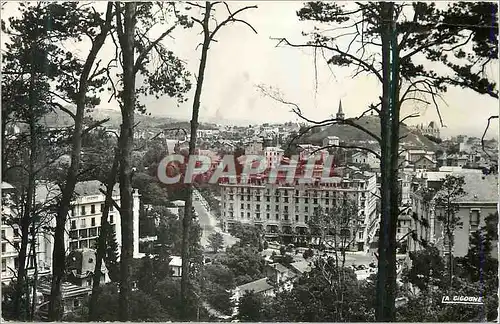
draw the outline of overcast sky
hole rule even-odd
[[[302,6],[301,2],[238,2],[230,2],[231,8],[236,9],[249,4],[256,4],[259,8],[249,10],[240,17],[253,25],[259,34],[255,34],[247,26],[234,24],[221,30],[217,37],[218,42],[211,45],[201,101],[200,121],[206,121],[245,124],[259,122],[282,122],[296,119],[290,108],[279,104],[263,96],[254,85],[263,84],[279,88],[286,99],[300,105],[305,115],[313,119],[319,120],[337,112],[339,100],[342,100],[343,110],[347,117],[354,117],[362,113],[370,103],[375,102],[380,94],[381,86],[370,77],[351,78],[352,70],[327,66],[322,58],[318,58],[317,67],[317,87],[315,80],[314,57],[312,51],[282,47],[276,47],[277,41],[270,38],[285,37],[298,43],[304,40],[300,32],[309,30],[311,26],[298,20],[295,12]],[[441,131],[444,136],[464,133],[477,136],[482,134],[489,115],[499,114],[499,102],[487,96],[482,96],[468,90],[450,88],[444,96],[448,106],[441,103],[440,108],[446,128]],[[200,51],[194,50],[201,39],[199,26],[195,25],[191,30],[178,30],[166,43],[178,56],[187,62],[188,69],[193,72],[197,71]],[[178,107],[168,97],[157,100],[153,97],[144,101],[149,112],[155,115],[163,115],[189,120],[191,113],[192,99]],[[404,108],[403,115],[418,109],[422,117],[412,120],[408,123],[427,123],[433,120],[438,121],[436,110],[431,106],[413,103]],[[117,109],[116,103],[105,100],[101,108],[108,109]],[[495,122],[488,136],[497,136],[499,123]],[[498,64],[488,72],[498,81]],[[110,43],[104,50],[109,53],[115,52]],[[218,14],[223,15],[225,10],[221,5]],[[16,6],[13,2],[8,7]]]

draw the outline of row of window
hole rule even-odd
[[[91,240],[86,240],[74,241],[70,242],[69,246],[69,250],[72,251],[77,249],[88,248],[96,249],[97,245],[97,239],[89,239]]]
[[[7,250],[7,243],[2,243],[2,253],[5,253]],[[19,242],[15,242],[14,241],[13,246],[16,252],[17,251],[19,250]]]
[[[261,217],[260,213],[255,213],[255,219],[260,221]],[[283,220],[288,221],[289,219],[289,214],[283,214]],[[275,214],[275,220],[278,221],[280,220],[280,216],[279,214]],[[234,218],[234,213],[229,211],[229,218]],[[251,213],[247,212],[249,213],[246,213],[246,217],[247,219],[251,219]],[[267,220],[271,219],[271,217],[270,213],[266,213],[266,218]],[[241,214],[241,219],[245,219],[245,213],[241,211],[240,216]],[[304,222],[307,223],[309,215],[305,215],[304,218]],[[299,223],[299,215],[295,215],[295,221]],[[225,218],[228,214],[224,213]]]
[[[83,205],[85,206],[80,206],[80,215],[83,216],[87,215],[87,211],[88,211],[87,206]],[[90,205],[90,215],[95,214],[96,214],[96,205],[92,204],[94,205]],[[71,210],[71,216],[76,216],[76,209],[74,206]],[[103,213],[104,209],[104,204],[101,204],[100,207],[100,213]],[[113,211],[113,207],[111,206],[110,205],[109,212],[111,212]]]
[[[230,195],[236,194],[241,195],[247,194],[248,195],[252,194],[257,196],[262,195],[261,190],[254,190],[250,188],[243,188],[235,189],[231,188],[228,190]],[[277,190],[272,192],[270,189],[265,189],[265,195],[268,196],[273,195],[280,196],[281,194],[285,197],[289,196],[289,191],[290,191],[290,197],[292,194],[292,190]],[[295,190],[295,196],[306,196],[321,197],[323,192],[313,191],[306,191],[304,192],[299,190]],[[345,192],[333,191],[330,195],[330,191],[324,191],[324,197],[328,198],[331,196],[333,198],[341,194],[345,194]],[[362,193],[363,198],[366,193]]]
[[[270,211],[272,206],[268,204],[264,206],[266,211]],[[256,211],[260,211],[260,204],[255,204],[255,209]],[[233,203],[229,203],[229,210],[233,210],[234,209],[234,205]],[[240,207],[240,209],[244,210],[245,208],[245,204],[241,202]],[[337,202],[337,200],[332,200],[331,202],[333,206],[336,206]],[[274,205],[276,211],[279,211],[280,207],[280,205]],[[313,201],[313,205],[320,205],[316,199]],[[246,204],[247,209],[246,207],[246,209],[251,210],[251,204]],[[325,202],[325,205],[330,205],[330,200],[327,199]],[[288,205],[284,205],[283,207],[285,211],[287,211],[289,206]],[[307,212],[309,207],[310,206],[304,205],[306,206],[303,206],[305,211]],[[299,211],[299,205],[295,205],[295,211]],[[223,205],[223,209],[227,208],[227,205],[224,201]],[[365,202],[362,202],[361,206],[359,207],[365,207]],[[312,207],[317,208],[317,206]],[[287,203],[287,201],[284,202]],[[306,203],[308,203],[307,200]]]
[[[69,236],[71,240],[90,238],[99,236],[101,227],[94,227],[92,228],[76,230],[72,230],[69,232]],[[112,225],[112,229],[115,230],[116,226],[117,225]]]
[[[87,219],[83,218],[84,219],[80,219],[80,228],[85,228],[89,227],[87,224]],[[76,220],[72,220],[71,223],[71,230],[75,230],[77,227],[77,222]],[[95,227],[96,225],[96,221],[95,217],[92,217],[90,220],[90,227]],[[110,224],[114,224],[114,215],[109,215],[109,222]]]
[[[33,268],[35,264],[35,260],[33,256],[32,256],[28,258],[28,261],[27,268]],[[2,272],[6,272],[7,270],[7,260],[6,258],[2,258],[2,266],[1,270]],[[12,270],[18,269],[19,268],[19,264],[17,256],[15,259],[14,257],[14,266]]]
[[[15,228],[13,230],[13,234],[16,238],[20,236],[19,231],[19,229]],[[1,230],[1,236],[2,240],[5,240],[6,238],[6,232],[5,230]]]

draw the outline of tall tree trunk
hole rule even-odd
[[[192,222],[192,203],[193,187],[191,183],[188,183],[186,189],[186,200],[183,221],[181,253],[182,261],[181,288],[182,315],[183,319],[189,319],[188,295],[190,266],[189,252],[190,240],[189,236]],[[209,36],[209,21],[211,14],[211,3],[205,2],[205,14],[203,22],[204,36],[199,67],[195,93],[193,103],[191,125],[189,147],[189,156],[194,155],[197,136],[198,123],[201,95],[203,84],[208,52],[211,39]]]
[[[391,108],[392,112],[391,125],[391,148],[390,185],[392,189],[390,193],[390,216],[388,232],[387,274],[387,297],[388,311],[386,319],[389,321],[396,321],[395,302],[397,290],[397,273],[396,265],[397,261],[396,254],[397,242],[396,238],[397,226],[397,221],[399,214],[400,193],[398,176],[399,160],[399,150],[400,134],[399,130],[400,122],[400,107],[399,96],[400,92],[399,63],[399,52],[397,40],[396,22],[394,17],[391,21],[391,52],[392,56],[391,69]]]
[[[119,143],[119,172],[120,194],[121,238],[120,273],[119,317],[120,321],[129,321],[129,307],[131,287],[130,276],[130,267],[133,256],[133,192],[131,179],[132,173],[131,161],[133,145],[133,137],[134,113],[136,101],[135,78],[134,66],[135,62],[134,55],[135,41],[136,13],[137,3],[133,2],[127,2],[124,6],[124,34],[121,40],[123,63],[123,92],[122,97],[123,103],[121,107],[122,121]]]
[[[33,321],[34,319],[36,306],[37,296],[38,271],[37,254],[36,231],[36,223],[33,221],[31,225],[32,244],[33,258],[34,273],[33,277],[32,298],[30,313],[30,320]]]
[[[382,70],[383,76],[383,84],[382,103],[380,115],[381,131],[381,191],[385,193],[382,197],[381,202],[381,217],[379,229],[378,266],[378,272],[376,290],[376,308],[375,313],[377,321],[391,321],[395,319],[394,298],[394,293],[390,291],[391,287],[393,260],[395,257],[393,250],[395,245],[392,238],[393,217],[398,212],[397,207],[394,212],[393,197],[398,195],[393,192],[394,185],[394,166],[397,173],[397,161],[395,167],[394,162],[397,157],[397,153],[398,147],[394,148],[394,116],[395,105],[392,99],[393,95],[391,85],[394,80],[391,80],[391,51],[392,27],[394,12],[394,4],[390,2],[380,2],[381,14]],[[396,157],[392,156],[396,150]]]
[[[38,140],[36,130],[36,121],[33,109],[35,105],[35,71],[32,69],[30,76],[29,102],[30,108],[29,126],[30,136],[29,158],[28,165],[28,181],[26,191],[23,214],[20,221],[21,243],[18,258],[17,280],[15,301],[14,304],[16,313],[19,315],[21,320],[24,319],[24,308],[22,307],[22,303],[25,293],[27,293],[26,284],[26,268],[27,250],[29,242],[29,238],[30,226],[33,208],[33,202],[35,198],[35,188],[36,184],[35,179],[35,163],[36,163]],[[28,298],[24,301],[29,304]],[[33,66],[33,61],[31,66]]]
[[[117,148],[114,159],[106,181],[106,190],[104,206],[104,210],[102,211],[101,222],[101,229],[99,235],[96,256],[96,263],[93,276],[93,282],[92,293],[89,305],[89,321],[96,321],[98,320],[96,312],[101,277],[102,275],[101,270],[106,250],[106,240],[110,227],[108,220],[109,210],[112,205],[113,190],[116,182],[116,176],[118,168],[118,163],[119,157]]]
[[[65,259],[66,255],[64,238],[65,232],[66,218],[69,212],[72,199],[75,187],[78,180],[78,171],[80,167],[84,121],[89,77],[93,66],[99,52],[103,45],[111,26],[112,12],[112,3],[108,3],[106,14],[106,19],[101,30],[100,34],[96,36],[93,42],[89,53],[85,61],[79,81],[78,92],[76,98],[76,112],[74,117],[75,127],[72,135],[71,154],[71,158],[70,165],[67,171],[60,201],[56,216],[56,223],[54,239],[53,256],[53,267],[49,308],[49,320],[54,321],[62,320],[62,305],[61,286],[64,275],[65,267]]]

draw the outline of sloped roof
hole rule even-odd
[[[178,256],[172,256],[170,262],[169,261],[169,266],[181,267],[182,265],[182,258]]]
[[[274,287],[268,283],[268,278],[266,277],[237,287],[237,289],[241,291],[242,292],[250,291],[256,293],[258,293],[273,289]]]
[[[495,203],[499,201],[498,184],[498,175],[484,175],[480,173],[461,173],[455,174],[453,175],[464,176],[465,184],[463,188],[466,193],[466,195],[458,199],[458,201],[463,202],[474,202],[474,201]]]
[[[289,269],[284,266],[283,265],[279,263],[274,263],[276,264],[270,264],[269,267],[270,267],[281,273],[285,273],[289,271]]]
[[[6,182],[2,182],[2,186],[1,189],[3,190],[10,189],[14,189],[14,187],[10,184]]]
[[[297,262],[291,263],[290,265],[297,273],[302,274],[311,271],[312,269],[311,265],[309,261],[299,261]]]
[[[75,186],[74,192],[76,196],[87,196],[102,195],[99,189],[105,190],[105,186],[99,181],[95,180],[86,181],[78,182]],[[36,197],[37,201],[47,201],[53,199],[59,195],[60,195],[60,188],[56,184],[47,181],[37,182],[36,193]],[[119,195],[119,184],[116,184],[113,189],[113,196]]]

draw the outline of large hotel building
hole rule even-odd
[[[314,244],[320,238],[310,234],[308,222],[320,206],[327,214],[337,204],[346,198],[357,203],[358,209],[357,224],[349,234],[351,238],[350,250],[367,251],[375,234],[378,224],[376,174],[362,171],[354,167],[343,167],[336,169],[331,181],[322,184],[318,177],[310,183],[304,184],[297,181],[293,184],[288,184],[278,179],[274,184],[270,184],[265,177],[253,177],[246,183],[232,183],[224,181],[219,184],[221,189],[222,222],[223,230],[228,231],[234,223],[240,222],[254,225],[264,230],[266,238],[270,240],[281,239],[283,243],[304,243],[308,241]]]

